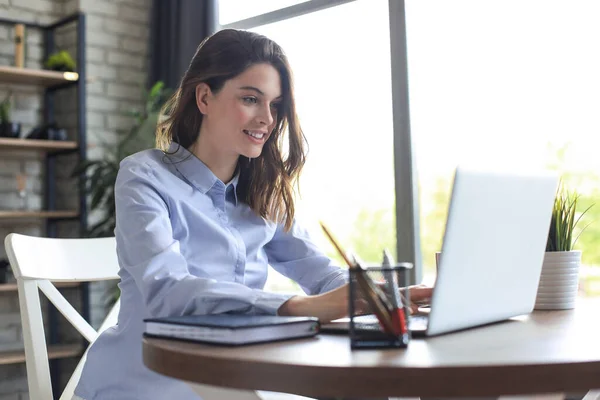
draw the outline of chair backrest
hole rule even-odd
[[[31,400],[49,400],[53,398],[39,291],[40,289],[65,317],[91,344],[104,329],[116,324],[119,307],[119,301],[114,305],[99,330],[95,330],[62,295],[51,282],[84,282],[119,279],[118,272],[119,268],[116,252],[115,238],[72,239],[43,238],[14,234],[8,234],[5,240],[5,246],[8,258],[17,281],[25,351],[29,396]],[[87,349],[60,398],[71,400],[87,355]]]

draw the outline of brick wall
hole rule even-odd
[[[88,158],[98,158],[104,156],[103,145],[115,143],[117,129],[128,129],[133,121],[122,112],[141,106],[142,89],[147,77],[150,0],[0,0],[0,16],[42,23],[50,23],[80,10],[87,15],[86,65],[88,77],[87,90],[87,124]],[[22,208],[23,201],[17,192],[16,174],[25,174],[27,178],[27,207],[36,209],[43,208],[43,187],[44,165],[37,153],[0,151],[0,210]],[[13,120],[23,122],[22,136],[43,122],[43,89],[26,86],[0,84],[0,101],[10,89],[14,93]],[[22,347],[22,340],[17,293],[0,293],[0,350]],[[0,365],[0,400],[19,400],[28,399],[25,364]],[[57,166],[57,207],[70,209],[77,206],[77,196],[70,176],[76,157],[62,157]],[[68,129],[69,137],[76,138],[76,108],[74,89],[59,92],[55,99],[57,124]],[[106,296],[115,283],[100,283],[91,286],[92,325],[98,327],[104,317]],[[11,231],[34,235],[44,235],[43,223],[34,221],[0,221],[0,241]],[[41,68],[43,53],[41,33],[28,28],[26,67]],[[14,65],[13,28],[0,25],[0,65]],[[68,50],[75,56],[76,33],[75,25],[62,28],[57,37],[57,45]],[[59,229],[60,236],[78,236],[77,224],[62,224]],[[72,329],[61,325],[60,334],[63,339],[77,337]],[[63,360],[61,364],[67,375],[75,365],[76,360]],[[77,302],[77,292],[69,289],[63,293]],[[0,259],[5,257],[4,247],[0,245]],[[90,214],[91,221],[99,216]]]

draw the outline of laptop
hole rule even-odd
[[[438,272],[428,315],[418,315],[410,318],[409,328],[414,336],[432,336],[501,321],[517,316],[530,313],[533,309],[545,250],[553,205],[559,179],[557,175],[549,173],[517,173],[484,171],[462,167],[458,167],[455,172]],[[322,332],[347,331],[349,322],[345,319],[322,325]],[[377,323],[374,315],[359,316],[359,323]]]

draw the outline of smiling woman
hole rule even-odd
[[[164,108],[170,116],[159,126],[157,133],[157,145],[166,152],[171,142],[177,143],[189,150],[198,157],[225,183],[233,177],[235,171],[239,171],[239,194],[256,213],[265,218],[270,217],[278,221],[285,221],[285,228],[290,229],[294,217],[293,188],[305,162],[305,140],[296,114],[291,69],[282,49],[275,43],[262,35],[226,28],[203,42],[199,48],[182,80],[181,86]],[[281,149],[283,134],[286,129],[289,136],[287,154],[285,160]],[[258,184],[251,185],[252,180]]]
[[[228,29],[211,36],[200,45],[174,96],[164,108],[167,118],[157,128],[157,142],[160,148],[137,153],[122,161],[115,186],[117,252],[120,266],[121,311],[117,325],[103,332],[90,349],[76,394],[84,399],[115,398],[155,399],[174,398],[182,400],[198,398],[185,383],[153,373],[143,366],[140,341],[144,328],[143,319],[170,316],[234,313],[312,316],[326,322],[347,315],[347,274],[319,249],[295,219],[293,189],[305,161],[305,141],[296,114],[291,71],[282,49],[274,42],[259,34]],[[296,295],[273,293],[264,290],[269,265],[301,286],[306,294]],[[419,287],[410,297],[429,296],[430,291]]]

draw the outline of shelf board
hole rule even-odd
[[[63,72],[25,68],[19,68],[11,66],[0,66],[0,82],[12,84],[22,84],[39,85],[47,87],[50,87],[67,83],[78,81],[78,74],[73,72]]]
[[[19,290],[16,283],[3,283],[5,284],[0,284],[0,293],[5,292],[11,292]],[[54,285],[58,288],[72,288],[80,286],[82,284],[79,282],[53,282]]]
[[[48,359],[59,359],[80,356],[83,352],[83,347],[79,344],[70,344],[66,345],[48,345]],[[26,359],[24,350],[16,350],[12,351],[0,351],[0,365],[23,363]]]
[[[17,210],[13,211],[0,211],[0,219],[23,219],[40,218],[42,219],[75,218],[79,216],[79,212],[70,210],[48,211],[38,211]]]
[[[40,140],[16,138],[0,138],[0,149],[17,149],[34,150],[52,152],[52,151],[69,150],[77,149],[78,145],[75,141]]]

